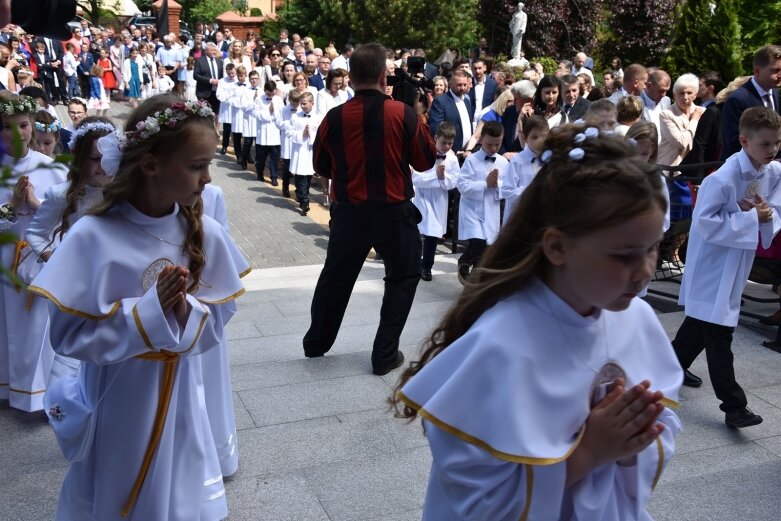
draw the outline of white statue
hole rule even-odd
[[[510,31],[513,37],[513,41],[511,51],[511,59],[520,60],[521,58],[522,42],[523,35],[526,31],[527,21],[527,15],[523,10],[524,4],[519,2],[517,5],[517,10],[510,23]]]

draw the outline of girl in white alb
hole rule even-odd
[[[128,118],[124,133],[101,137],[101,149],[121,149],[122,156],[103,153],[103,169],[114,178],[104,189],[102,202],[72,227],[32,285],[30,290],[51,300],[51,337],[58,353],[82,360],[76,386],[80,392],[65,392],[74,386],[74,379],[62,378],[47,392],[47,411],[61,448],[71,461],[57,507],[56,520],[102,521],[119,520],[217,521],[228,516],[218,456],[205,408],[200,361],[192,358],[220,345],[226,323],[236,311],[235,299],[244,292],[239,276],[249,271],[245,260],[221,225],[202,213],[201,196],[210,180],[209,167],[216,146],[213,113],[206,104],[185,102],[170,94],[147,99]],[[95,422],[85,422],[81,431],[63,428],[84,408],[93,408]],[[95,433],[85,437],[72,437],[73,432]]]
[[[101,154],[97,147],[98,139],[116,130],[109,120],[99,117],[88,117],[81,121],[73,133],[68,146],[74,157],[68,176],[68,180],[62,183],[50,186],[46,193],[45,199],[28,227],[25,238],[34,254],[38,271],[51,256],[72,225],[82,217],[93,207],[102,200],[102,188],[108,179],[100,164]],[[79,360],[55,354],[49,379],[49,385],[55,380],[78,371]]]
[[[635,156],[634,148],[620,136],[597,136],[574,142],[584,128],[567,126],[547,138],[548,161],[527,188],[514,216],[484,256],[461,295],[425,345],[420,362],[413,362],[403,375],[394,398],[404,418],[422,417],[433,459],[423,512],[423,521],[482,520],[650,521],[645,508],[661,473],[675,452],[675,438],[682,427],[674,411],[683,375],[668,338],[651,307],[636,296],[654,273],[666,203],[654,168]]]
[[[23,239],[49,188],[65,180],[65,169],[55,167],[48,156],[30,149],[34,126],[34,118],[38,108],[34,99],[5,91],[0,94],[0,120],[4,145],[9,154],[2,159],[2,167],[10,170],[10,178],[5,186],[0,187],[0,232],[13,234],[17,240],[0,246],[0,260],[5,268],[19,277],[23,283],[28,283],[39,268],[35,254]],[[0,282],[0,399],[8,399],[11,407],[30,412],[43,409],[43,396],[54,356],[49,340],[48,327],[48,312],[46,303],[4,275]],[[11,154],[16,142],[20,144],[18,158]]]

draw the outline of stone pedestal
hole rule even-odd
[[[266,21],[276,19],[276,13],[271,13],[267,15],[254,17],[248,16],[242,16],[232,11],[228,11],[217,17],[216,20],[220,25],[221,29],[231,29],[235,38],[244,41],[249,30],[254,30],[255,34],[259,36],[262,27]]]

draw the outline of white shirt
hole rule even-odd
[[[767,106],[765,96],[770,94],[767,99],[769,100],[769,107],[772,111],[776,109],[774,105],[772,93],[771,95],[768,91],[762,88],[756,81],[752,76],[751,81],[757,92],[762,100],[764,105]]]
[[[335,58],[334,59],[331,64],[331,70],[342,69],[349,72],[349,59],[340,54],[340,55]]]
[[[486,82],[485,77],[482,82],[477,83],[476,82],[474,86],[475,90],[475,98],[474,102],[475,110],[475,122],[479,121],[478,116],[482,110],[483,97],[485,89]]]
[[[459,114],[462,131],[463,142],[460,146],[465,147],[472,135],[472,124],[469,118],[469,114],[463,97],[456,96],[451,89],[449,93],[455,101],[455,104]]]

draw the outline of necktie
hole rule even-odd
[[[49,59],[53,61],[56,57],[53,49],[52,42],[50,38],[45,38],[45,40],[48,51],[50,57]]]
[[[214,59],[213,58],[209,58],[209,62],[210,66],[212,80],[217,78],[217,73]]]
[[[770,92],[766,92],[764,96],[763,97],[764,105],[768,108],[772,110],[774,110],[773,101]]]
[[[436,160],[444,160],[447,156],[444,154],[436,154]]]
[[[486,154],[485,160],[488,161],[492,162],[492,163],[496,161],[496,156],[487,156]]]

